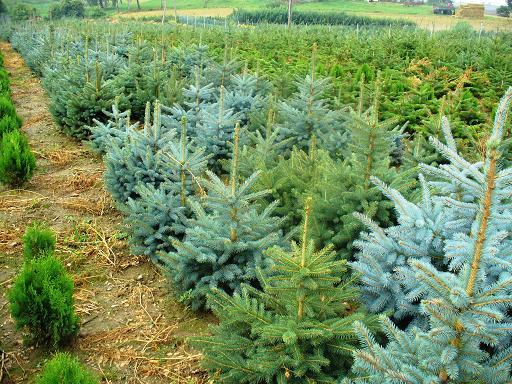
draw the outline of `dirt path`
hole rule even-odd
[[[6,43],[0,43],[0,49],[5,57],[5,67],[10,74],[13,99],[24,122],[23,128],[37,157],[38,170],[24,190],[0,190],[0,349],[5,351],[3,383],[30,383],[50,353],[39,348],[24,346],[22,333],[16,330],[10,317],[6,293],[22,263],[21,237],[27,225],[34,220],[46,221],[55,229],[58,239],[57,254],[75,279],[75,305],[83,323],[78,340],[69,349],[101,376],[104,383],[202,383],[206,381],[198,366],[199,354],[187,347],[185,340],[187,336],[205,331],[207,322],[177,303],[169,293],[168,285],[159,271],[146,258],[129,255],[125,240],[126,235],[121,216],[114,208],[108,195],[103,188],[102,177],[103,167],[101,159],[84,146],[60,134],[48,110],[48,99],[38,79],[32,74],[19,55]]]

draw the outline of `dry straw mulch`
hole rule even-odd
[[[35,220],[46,221],[57,233],[57,254],[75,280],[75,305],[82,322],[79,337],[69,350],[99,374],[105,383],[207,383],[206,375],[199,367],[200,354],[187,346],[187,336],[205,332],[209,319],[199,318],[180,304],[170,293],[168,284],[161,272],[144,257],[130,255],[126,240],[126,230],[121,216],[103,187],[102,177],[103,167],[101,160],[86,147],[60,134],[48,111],[48,100],[38,79],[32,75],[19,55],[6,43],[0,43],[0,49],[5,57],[5,66],[10,74],[14,101],[24,121],[23,129],[37,158],[38,169],[32,180],[21,190],[0,190],[0,376],[0,382],[17,383],[31,382],[50,353],[36,346],[26,346],[23,342],[23,333],[15,329],[5,295],[22,263],[22,237],[26,226]]]

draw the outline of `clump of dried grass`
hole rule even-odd
[[[50,199],[48,197],[36,192],[27,190],[11,190],[0,193],[0,211],[12,214],[16,212],[22,212],[28,209],[33,208],[44,201]]]
[[[91,171],[93,172],[78,169],[73,171],[71,175],[67,176],[63,181],[63,186],[76,192],[82,192],[90,189],[96,186],[101,185],[102,171]]]
[[[42,152],[35,152],[39,157],[48,161],[52,166],[59,167],[64,167],[70,165],[74,161],[84,155],[87,152],[81,147],[69,149],[65,148],[53,148],[47,149]]]
[[[63,208],[95,216],[103,216],[114,211],[115,210],[114,205],[109,195],[103,190],[91,197],[81,197],[77,195],[72,195],[68,197],[60,199],[58,202]]]

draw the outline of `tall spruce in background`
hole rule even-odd
[[[262,256],[261,251],[279,243],[282,239],[279,227],[281,220],[272,216],[275,203],[271,204],[261,211],[255,202],[268,192],[251,192],[251,188],[258,176],[257,172],[242,183],[238,181],[238,164],[239,124],[234,133],[234,145],[230,180],[228,186],[212,172],[207,171],[208,179],[201,182],[208,191],[203,206],[194,201],[190,202],[196,217],[189,220],[184,240],[173,242],[178,251],[162,255],[161,259],[168,269],[178,292],[186,297],[195,310],[205,306],[206,295],[215,288],[231,293],[239,290],[242,283],[256,284],[256,267],[268,268],[268,261]]]
[[[98,60],[93,65],[89,56],[88,45],[83,48],[85,57],[79,56],[76,60],[78,64],[70,65],[70,59],[61,57],[54,68],[45,68],[44,86],[49,90],[50,98],[50,111],[64,133],[79,139],[90,139],[90,128],[94,123],[94,119],[101,119],[104,111],[112,106],[116,99],[120,108],[127,109],[127,98],[123,95],[124,89],[119,87],[110,79],[105,77],[104,69]]]
[[[206,79],[216,87],[222,87],[228,88],[231,84],[232,77],[238,72],[240,65],[238,61],[232,58],[232,49],[228,50],[227,44],[225,44],[224,49],[224,54],[223,61],[219,63],[212,61],[204,68],[203,73],[203,77]],[[228,56],[228,51],[231,53]]]
[[[270,186],[262,189],[270,189],[272,184],[265,181],[261,182],[261,179],[272,169],[277,166],[282,157],[283,148],[287,145],[287,140],[280,140],[280,136],[279,127],[275,126],[275,111],[270,105],[267,115],[266,122],[259,127],[255,132],[248,132],[248,144],[244,145],[240,153],[240,157],[239,172],[241,176],[248,177],[256,170],[261,171],[258,184],[266,185]]]
[[[229,147],[229,140],[233,137],[235,125],[240,121],[240,116],[231,109],[227,109],[225,103],[225,88],[221,85],[219,93],[218,100],[214,103],[206,105],[200,110],[196,127],[196,134],[195,139],[198,145],[208,149],[208,152],[212,155],[210,159],[210,169],[216,173],[220,173],[220,165],[219,160],[228,158],[231,151]]]
[[[271,193],[266,198],[279,201],[276,211],[281,217],[286,217],[285,224],[286,231],[290,231],[299,226],[303,218],[303,207],[307,197],[313,196],[313,215],[311,221],[311,233],[318,233],[315,210],[324,205],[326,197],[324,192],[328,189],[329,177],[336,169],[340,167],[340,163],[333,160],[327,151],[317,148],[316,138],[314,136],[307,152],[294,148],[288,158],[280,157],[276,163],[269,166],[264,165],[260,168],[261,174],[255,186],[257,190],[270,189]]]
[[[371,183],[371,176],[378,176],[398,187],[405,189],[410,185],[407,172],[397,178],[397,172],[391,165],[391,155],[404,127],[396,127],[393,120],[383,121],[379,120],[379,84],[377,83],[373,103],[369,108],[365,110],[364,78],[360,84],[361,89],[358,108],[347,113],[345,119],[350,137],[345,160],[334,160],[327,150],[317,148],[316,136],[312,138],[308,152],[294,148],[288,158],[280,158],[269,167],[261,166],[261,176],[255,186],[256,190],[267,189],[272,190],[270,197],[280,202],[276,210],[280,215],[287,217],[286,225],[288,230],[298,225],[301,219],[301,210],[297,208],[309,196],[313,197],[313,213],[311,219],[311,237],[323,246],[332,243],[340,258],[350,258],[353,254],[352,244],[363,228],[362,223],[352,215],[354,211],[364,212],[378,222],[386,226],[393,224],[392,205],[384,196],[380,190]],[[244,163],[251,159],[244,158]]]
[[[8,13],[7,8],[4,3],[3,0],[0,0],[0,15]]]
[[[268,92],[270,87],[268,83],[256,75],[250,74],[245,71],[243,73],[231,76],[230,86],[227,89],[225,95],[225,105],[227,109],[231,109],[238,117],[242,126],[247,126],[250,122],[251,115],[265,109],[264,108],[268,100],[265,96]]]
[[[355,268],[363,273],[363,288],[383,306],[391,299],[399,307],[420,303],[421,315],[427,319],[422,328],[410,327],[406,332],[399,330],[386,316],[381,319],[389,340],[387,347],[381,347],[363,325],[356,323],[356,330],[365,349],[356,352],[353,370],[364,383],[508,383],[512,380],[511,371],[512,348],[510,344],[511,324],[508,315],[512,302],[512,283],[510,255],[511,208],[510,199],[512,180],[512,170],[499,165],[502,155],[508,108],[512,99],[512,88],[508,89],[498,108],[492,133],[487,142],[485,161],[472,164],[468,162],[457,153],[449,126],[444,125],[446,145],[433,138],[431,143],[450,163],[436,167],[427,165],[421,170],[434,179],[430,184],[440,191],[440,196],[432,200],[425,182],[423,207],[407,201],[397,192],[382,185],[400,213],[400,223],[397,227],[384,230],[370,223],[372,231],[360,244],[362,251]]]
[[[269,271],[259,271],[258,276],[262,290],[244,285],[241,291],[232,296],[216,289],[209,297],[209,303],[220,321],[219,325],[211,326],[212,336],[196,338],[195,342],[203,351],[205,357],[203,364],[212,374],[216,381],[224,383],[335,383],[338,375],[349,370],[351,361],[351,352],[357,345],[357,336],[352,330],[353,321],[360,320],[373,326],[376,319],[357,310],[356,298],[357,294],[351,278],[341,283],[342,276],[346,275],[346,261],[337,261],[331,246],[315,252],[314,242],[309,238],[311,199],[307,199],[301,243],[297,244],[293,242],[290,251],[275,246],[265,252],[273,265]]]
[[[94,120],[101,117],[102,111],[110,107],[113,103],[117,96],[123,93],[123,89],[117,88],[112,81],[103,79],[102,71],[98,63],[96,63],[96,73],[95,82],[87,81],[83,87],[76,93],[69,93],[64,97],[67,97],[66,106],[67,111],[63,121],[62,127],[64,132],[69,135],[81,139],[86,139],[90,137],[90,130],[86,128],[92,125]],[[60,102],[61,100],[53,102]]]
[[[397,171],[391,165],[391,155],[395,148],[396,143],[405,127],[396,126],[396,120],[381,120],[379,107],[380,99],[380,83],[377,78],[372,104],[368,109],[364,109],[365,98],[364,91],[364,76],[360,85],[359,104],[357,110],[351,110],[347,118],[350,137],[345,161],[337,167],[330,167],[326,169],[323,197],[319,202],[318,210],[314,217],[316,225],[314,229],[313,236],[319,240],[321,244],[333,243],[336,249],[342,257],[351,257],[353,253],[352,243],[358,236],[363,227],[359,220],[354,218],[353,212],[362,212],[366,215],[382,225],[387,226],[393,223],[392,205],[371,182],[370,178],[374,176],[379,177],[397,187],[405,189],[410,186],[406,175],[402,174],[398,178]]]
[[[330,78],[319,78],[316,73],[316,43],[313,47],[311,74],[302,80],[296,80],[297,91],[290,100],[279,102],[279,110],[281,133],[282,137],[291,139],[288,145],[288,150],[295,146],[299,149],[307,151],[311,142],[313,136],[317,137],[320,147],[327,149],[334,154],[341,150],[345,141],[345,132],[338,113],[329,109],[328,102],[326,95],[330,88]]]
[[[182,90],[183,98],[183,105],[176,104],[172,107],[163,107],[163,111],[173,118],[174,124],[181,122],[183,117],[185,117],[187,121],[188,127],[187,129],[191,137],[195,137],[197,133],[196,130],[197,123],[200,117],[201,110],[215,101],[215,90],[212,83],[202,84],[201,72],[199,67],[196,67],[194,73],[194,83],[189,85]]]

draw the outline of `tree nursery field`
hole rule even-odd
[[[466,22],[436,33],[404,20],[296,10],[291,28],[281,24],[281,11],[237,10],[243,25],[211,19],[195,25],[138,20],[0,20],[0,383],[73,384],[126,383],[331,384],[503,384],[512,382],[512,235],[512,120],[509,113],[512,100],[512,32],[475,30]]]

